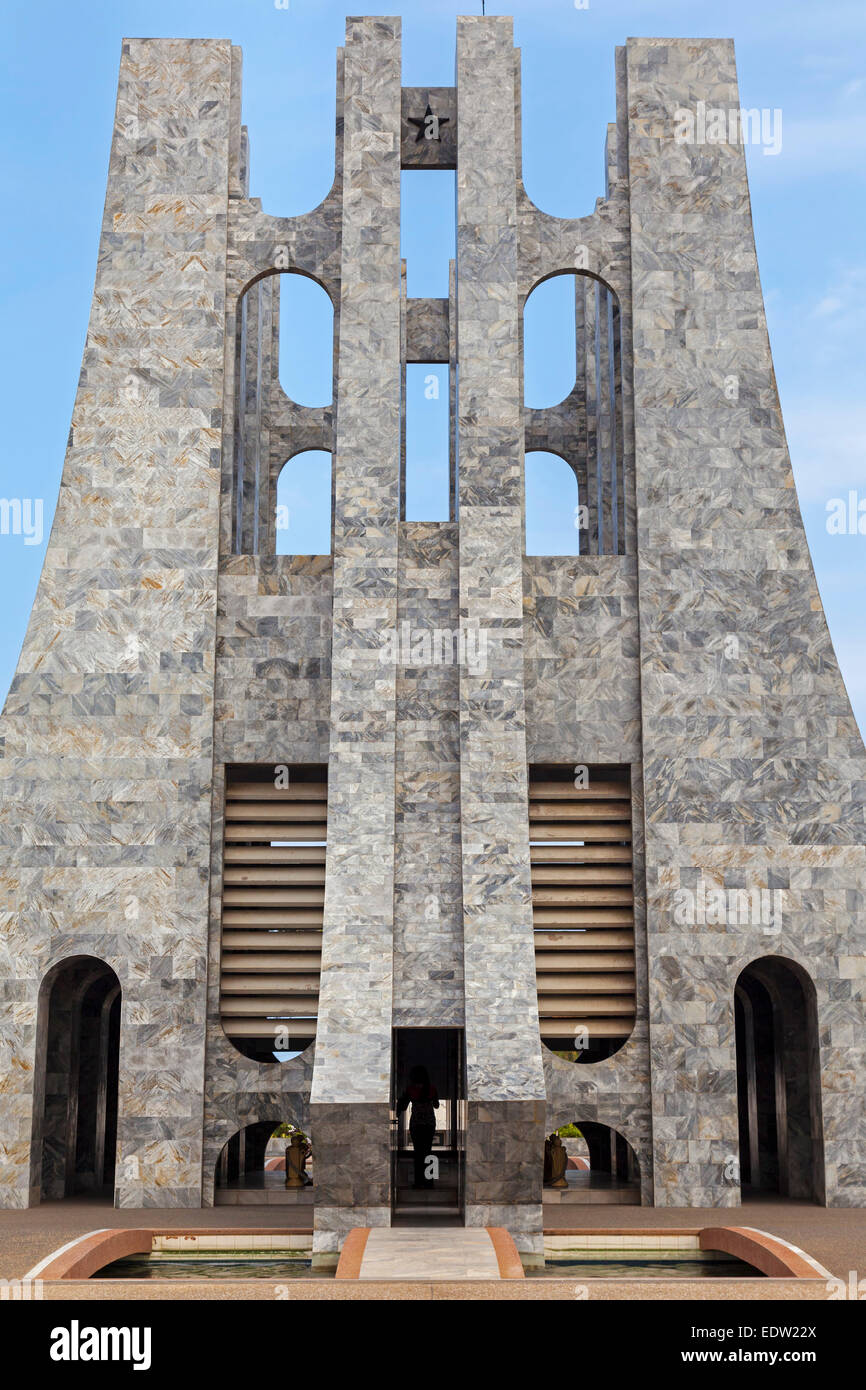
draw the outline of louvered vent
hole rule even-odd
[[[576,777],[574,766],[540,766],[530,769],[529,796],[531,875],[539,1013],[542,1039],[549,1048],[573,1061],[594,1061],[612,1055],[628,1037],[634,1025],[635,993],[630,769],[626,767],[588,767],[588,778]]]
[[[290,767],[287,781],[274,766],[227,768],[225,815],[220,1010],[223,1030],[243,1054],[261,1061],[274,1061],[274,1051],[295,1053],[304,1049],[315,1036],[321,961],[327,818],[327,769],[319,766]]]

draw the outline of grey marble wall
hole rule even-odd
[[[734,981],[748,961],[768,954],[790,959],[807,971],[817,990],[827,1202],[861,1206],[866,1198],[864,1155],[864,1045],[866,759],[827,631],[794,488],[773,370],[756,259],[743,145],[677,143],[677,109],[695,110],[699,98],[724,109],[739,108],[733,45],[729,40],[630,40],[627,48],[628,148],[632,256],[642,724],[644,746],[655,1201],[663,1205],[736,1205],[740,1192],[724,1171],[738,1149],[733,1004]],[[677,925],[673,894],[701,880],[713,886],[776,889],[784,896],[778,924]],[[729,376],[739,379],[736,400],[724,391]]]
[[[640,692],[636,560],[634,556],[530,557],[524,559],[525,680],[528,762],[566,762],[573,752],[573,763],[637,763],[640,759]]]
[[[221,561],[217,635],[216,690],[216,763],[327,763],[329,738],[332,586],[333,568],[331,556],[257,556],[228,556]]]
[[[393,1026],[460,1027],[464,1022],[463,929],[460,859],[459,670],[458,562],[456,524],[411,522],[400,525],[398,620],[400,645],[397,696],[396,866],[395,870]]]
[[[232,48],[224,41],[130,40],[124,43],[95,291],[55,520],[18,668],[3,714],[0,809],[4,1105],[0,1109],[0,1202],[19,1207],[38,1196],[39,1150],[30,1153],[38,988],[47,970],[68,955],[94,955],[112,966],[123,986],[117,1200],[124,1207],[199,1205],[201,1180],[209,859],[230,118]]]

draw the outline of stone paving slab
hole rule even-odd
[[[498,1259],[489,1234],[485,1228],[438,1227],[433,1229],[376,1228],[370,1231],[358,1276],[359,1280],[452,1280],[469,1279],[500,1280]]]

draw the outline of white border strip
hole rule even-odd
[[[744,1226],[740,1229],[771,1239],[799,1256],[809,1264],[815,1272],[815,1276],[829,1280],[834,1278],[830,1271],[812,1256],[796,1245],[773,1233],[757,1228]],[[775,1275],[766,1277],[778,1278],[782,1276]]]
[[[33,1280],[39,1277],[47,1266],[61,1255],[73,1249],[81,1243],[96,1235],[123,1228],[97,1228],[97,1229],[78,1236],[56,1249],[38,1263],[23,1276],[23,1280]]]

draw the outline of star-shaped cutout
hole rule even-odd
[[[428,102],[424,116],[420,118],[408,118],[409,123],[417,127],[418,131],[416,138],[416,144],[424,139],[440,141],[440,128],[449,122],[450,118],[436,116]]]

